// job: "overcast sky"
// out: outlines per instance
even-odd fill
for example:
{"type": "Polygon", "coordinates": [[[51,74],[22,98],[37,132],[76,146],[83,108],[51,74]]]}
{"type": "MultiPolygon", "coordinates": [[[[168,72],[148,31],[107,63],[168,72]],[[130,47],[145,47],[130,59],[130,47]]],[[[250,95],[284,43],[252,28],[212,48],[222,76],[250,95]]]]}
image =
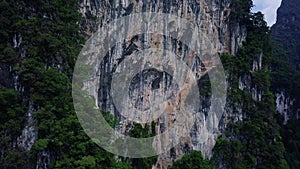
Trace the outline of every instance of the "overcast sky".
{"type": "Polygon", "coordinates": [[[271,26],[276,22],[276,12],[281,3],[281,0],[253,0],[254,7],[253,7],[252,11],[255,12],[260,11],[265,15],[265,19],[270,27],[271,26]]]}

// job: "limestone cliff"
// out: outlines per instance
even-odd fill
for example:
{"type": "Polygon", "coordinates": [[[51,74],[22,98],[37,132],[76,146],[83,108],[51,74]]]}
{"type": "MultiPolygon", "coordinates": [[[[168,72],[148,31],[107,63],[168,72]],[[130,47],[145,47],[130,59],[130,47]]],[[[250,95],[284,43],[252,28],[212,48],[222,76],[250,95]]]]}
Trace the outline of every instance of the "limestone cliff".
{"type": "MultiPolygon", "coordinates": [[[[85,34],[88,36],[95,32],[98,25],[103,25],[115,19],[135,13],[146,12],[169,13],[190,20],[195,23],[208,38],[215,53],[228,53],[235,54],[238,48],[246,37],[246,31],[244,26],[230,21],[231,7],[230,1],[216,0],[209,1],[201,0],[175,0],[171,1],[157,0],[128,0],[118,1],[82,0],[80,10],[83,16],[83,20],[82,25],[85,29],[85,34]]],[[[119,54],[123,59],[132,53],[155,46],[158,47],[165,47],[178,55],[180,55],[184,46],[175,39],[149,34],[137,35],[126,40],[123,44],[119,44],[107,57],[106,62],[101,64],[100,69],[100,84],[99,94],[96,99],[100,109],[110,112],[120,119],[123,125],[117,127],[122,131],[126,131],[126,124],[128,123],[114,107],[110,94],[111,77],[115,70],[114,65],[117,59],[114,54],[119,54]]],[[[217,137],[221,134],[221,129],[225,127],[228,121],[224,121],[220,123],[212,123],[213,126],[207,128],[206,123],[209,123],[208,112],[211,100],[206,97],[202,97],[202,104],[198,112],[193,112],[196,118],[196,122],[188,135],[182,138],[180,144],[170,150],[170,152],[159,155],[158,161],[155,168],[165,168],[183,155],[193,150],[201,150],[205,157],[210,157],[217,137]]],[[[158,84],[170,83],[167,77],[159,74],[159,72],[151,71],[145,71],[143,77],[148,80],[134,82],[129,92],[132,93],[133,97],[140,98],[141,93],[151,95],[152,91],[146,87],[154,84],[156,79],[159,79],[158,84]],[[151,78],[160,76],[166,78],[151,78]],[[136,90],[141,92],[136,93],[136,90]]],[[[156,131],[159,133],[165,131],[165,128],[172,124],[174,120],[167,116],[162,116],[157,121],[156,131]]],[[[174,113],[174,103],[169,103],[169,108],[166,108],[166,112],[174,113]]],[[[260,69],[262,61],[258,61],[253,64],[253,69],[260,69]]],[[[224,109],[225,117],[232,116],[230,108],[224,109]]],[[[143,104],[136,100],[134,104],[147,109],[148,105],[143,104]]],[[[254,97],[259,99],[259,93],[253,88],[254,97]]],[[[175,86],[168,88],[175,93],[179,93],[175,86]]],[[[247,80],[240,80],[247,88],[247,80]]],[[[209,66],[201,69],[210,70],[209,66]]],[[[237,117],[240,121],[243,117],[237,117]]]]}
{"type": "MultiPolygon", "coordinates": [[[[79,10],[82,15],[81,23],[72,21],[78,16],[72,12],[77,6],[72,3],[77,1],[68,1],[64,7],[60,9],[62,1],[44,1],[26,2],[12,1],[13,6],[1,1],[0,8],[12,8],[5,15],[15,14],[16,23],[7,20],[10,16],[2,17],[3,25],[7,25],[7,35],[1,31],[1,48],[7,45],[9,50],[1,53],[0,57],[6,61],[0,62],[0,86],[14,91],[20,94],[24,110],[24,120],[19,128],[20,132],[7,145],[20,159],[15,168],[29,168],[46,169],[57,165],[63,168],[63,164],[55,164],[55,160],[60,160],[65,158],[62,152],[73,153],[69,147],[73,147],[77,151],[83,151],[87,145],[71,145],[73,140],[69,142],[65,142],[64,138],[76,136],[77,141],[83,141],[85,136],[78,134],[76,130],[83,130],[77,126],[78,122],[70,123],[64,121],[64,113],[72,113],[72,108],[68,107],[71,103],[70,99],[64,98],[70,88],[66,82],[60,79],[69,79],[70,73],[75,58],[73,49],[80,49],[79,45],[70,43],[74,39],[79,41],[77,29],[70,29],[80,24],[86,39],[96,31],[98,27],[110,22],[115,19],[135,13],[146,12],[166,13],[187,19],[195,25],[208,40],[211,52],[215,54],[226,53],[235,54],[246,37],[246,27],[235,20],[231,20],[232,7],[231,0],[100,0],[80,0],[79,10]],[[55,133],[64,125],[64,131],[71,135],[62,136],[66,133],[55,133]],[[46,107],[43,102],[51,102],[52,107],[46,107]],[[62,74],[64,78],[54,79],[62,74]],[[50,122],[42,125],[43,120],[50,122]],[[63,121],[55,121],[61,118],[63,121]]],[[[188,134],[181,138],[180,143],[169,151],[159,156],[154,168],[165,168],[185,154],[193,150],[200,150],[204,156],[210,158],[217,138],[222,132],[230,120],[239,121],[243,119],[242,111],[236,115],[232,113],[232,109],[227,105],[223,112],[215,112],[208,114],[211,103],[210,90],[204,95],[199,96],[201,104],[196,111],[190,112],[194,115],[196,122],[188,134]],[[224,113],[224,117],[216,117],[215,115],[224,113]]],[[[111,76],[114,72],[118,59],[122,60],[127,56],[138,51],[151,48],[166,48],[178,56],[185,55],[189,58],[197,58],[194,53],[188,51],[186,46],[176,39],[160,35],[150,34],[144,34],[127,38],[123,43],[116,44],[115,48],[106,56],[106,60],[100,64],[99,74],[100,78],[98,95],[94,98],[98,101],[98,107],[115,115],[122,122],[115,129],[127,134],[129,122],[115,109],[110,93],[111,76]]],[[[140,99],[142,95],[155,96],[153,91],[164,85],[167,89],[171,99],[166,105],[163,116],[156,119],[156,133],[162,133],[168,127],[180,122],[180,119],[173,119],[182,98],[186,97],[185,89],[190,88],[188,84],[181,89],[175,84],[171,84],[172,78],[169,74],[155,70],[144,70],[131,81],[129,89],[130,99],[138,109],[147,110],[152,105],[144,99],[140,99]],[[143,81],[139,80],[143,77],[143,81]]],[[[199,86],[209,79],[207,73],[214,68],[214,60],[198,60],[194,63],[195,69],[201,78],[198,82],[199,86]]],[[[250,87],[250,80],[248,76],[240,77],[240,88],[249,90],[258,101],[262,93],[250,87]]],[[[3,158],[9,164],[13,161],[5,149],[0,148],[0,169],[3,165],[3,158]]],[[[90,158],[76,154],[67,158],[73,159],[75,165],[90,158]]],[[[261,58],[253,62],[253,70],[261,69],[261,58]]],[[[173,140],[172,136],[153,143],[160,146],[164,141],[173,140]]],[[[75,116],[67,114],[70,118],[75,121],[75,116]]],[[[224,99],[218,104],[225,104],[224,99]]],[[[154,98],[154,102],[160,102],[154,98]]],[[[5,138],[7,133],[3,131],[5,138]]]]}
{"type": "Polygon", "coordinates": [[[299,27],[300,23],[299,20],[300,16],[299,9],[299,1],[291,0],[283,0],[280,7],[277,11],[277,20],[275,24],[271,27],[271,35],[278,47],[275,47],[284,50],[275,52],[275,57],[274,72],[280,72],[280,69],[284,69],[285,74],[280,74],[288,79],[281,79],[274,77],[275,81],[281,80],[282,82],[278,84],[274,81],[273,87],[275,91],[277,110],[283,115],[285,120],[284,123],[286,124],[289,119],[294,118],[298,118],[300,110],[299,107],[299,92],[297,89],[298,87],[299,75],[300,66],[299,68],[300,58],[300,43],[299,38],[300,32],[299,27]],[[276,66],[276,63],[281,63],[281,67],[276,66]],[[281,84],[281,83],[286,83],[285,85],[281,84]]]}

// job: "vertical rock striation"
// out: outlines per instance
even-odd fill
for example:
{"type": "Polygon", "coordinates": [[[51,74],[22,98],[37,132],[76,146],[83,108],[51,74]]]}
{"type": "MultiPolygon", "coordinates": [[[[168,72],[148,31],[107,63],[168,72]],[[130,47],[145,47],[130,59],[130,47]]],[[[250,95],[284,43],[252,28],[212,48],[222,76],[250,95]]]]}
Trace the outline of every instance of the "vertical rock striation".
{"type": "MultiPolygon", "coordinates": [[[[230,20],[230,1],[216,0],[209,1],[201,0],[174,0],[170,1],[158,0],[128,0],[112,1],[106,0],[102,1],[98,0],[82,0],[80,4],[80,10],[83,17],[82,26],[87,36],[95,32],[98,25],[103,25],[117,18],[135,13],[144,12],[148,12],[167,13],[188,19],[197,25],[201,31],[207,36],[212,44],[208,44],[214,53],[228,53],[235,54],[239,46],[245,40],[246,34],[246,29],[243,25],[233,24],[230,20]]],[[[116,69],[120,61],[124,60],[125,57],[140,50],[152,48],[167,48],[178,56],[190,54],[183,49],[187,48],[177,40],[168,37],[151,34],[131,36],[123,43],[117,44],[107,55],[104,62],[100,64],[100,79],[98,95],[96,98],[99,108],[112,113],[121,120],[122,125],[116,127],[125,132],[124,124],[129,123],[116,109],[111,98],[110,93],[111,88],[110,85],[112,76],[116,69]]],[[[159,155],[158,161],[155,168],[165,168],[175,160],[192,150],[200,150],[205,157],[210,157],[217,137],[220,135],[220,128],[226,127],[226,122],[218,123],[208,121],[208,113],[211,100],[207,97],[201,96],[201,106],[198,111],[193,112],[197,122],[193,125],[189,135],[181,138],[180,144],[173,148],[167,153],[159,155]],[[207,128],[206,123],[210,123],[214,126],[207,128]]],[[[136,106],[145,109],[152,105],[146,104],[139,99],[141,93],[145,94],[152,95],[153,91],[153,87],[170,83],[170,78],[161,72],[149,71],[143,72],[144,81],[135,80],[129,89],[136,106]]],[[[174,119],[169,116],[164,115],[157,120],[157,126],[156,131],[160,133],[173,123],[174,119]]],[[[214,66],[208,67],[202,59],[196,66],[201,70],[209,70],[214,66]]],[[[166,112],[173,113],[175,102],[170,102],[166,109],[166,112]]],[[[253,63],[253,69],[260,69],[261,65],[261,59],[257,62],[253,63]]],[[[175,86],[167,88],[173,92],[178,94],[178,89],[175,86]]],[[[225,109],[225,115],[231,113],[231,109],[225,109]]],[[[260,99],[260,94],[254,92],[255,98],[260,99]]],[[[162,143],[156,142],[157,146],[162,143]]],[[[205,78],[204,72],[202,80],[205,78]]],[[[243,117],[236,117],[240,119],[243,117]]],[[[219,119],[211,118],[217,120],[219,119]]]]}
{"type": "Polygon", "coordinates": [[[27,120],[24,128],[21,135],[18,139],[18,146],[26,151],[28,151],[31,149],[37,138],[37,130],[36,126],[35,121],[32,116],[35,111],[35,110],[33,107],[32,103],[29,103],[29,107],[26,114],[27,120]]]}
{"type": "Polygon", "coordinates": [[[284,119],[284,124],[287,124],[287,122],[290,118],[292,115],[292,109],[291,109],[294,103],[294,100],[287,96],[286,96],[285,92],[282,91],[281,93],[277,93],[275,94],[276,100],[276,108],[278,112],[282,115],[283,115],[284,119]]]}

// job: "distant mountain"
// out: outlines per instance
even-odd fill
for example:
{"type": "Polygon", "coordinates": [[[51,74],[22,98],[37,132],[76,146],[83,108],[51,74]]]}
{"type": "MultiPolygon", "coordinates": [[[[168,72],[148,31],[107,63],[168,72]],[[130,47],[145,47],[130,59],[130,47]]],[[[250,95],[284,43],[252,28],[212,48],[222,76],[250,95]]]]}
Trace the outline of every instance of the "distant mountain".
{"type": "Polygon", "coordinates": [[[300,76],[300,0],[283,0],[281,5],[277,12],[277,22],[272,26],[271,31],[272,38],[276,41],[273,47],[272,80],[271,85],[276,97],[276,107],[277,111],[284,115],[285,120],[285,124],[281,126],[281,134],[286,153],[285,158],[288,163],[290,168],[293,169],[300,168],[300,154],[299,150],[300,144],[300,76]]]}
{"type": "Polygon", "coordinates": [[[272,27],[272,35],[273,39],[274,39],[281,44],[283,48],[287,51],[288,58],[290,63],[295,66],[296,70],[300,70],[300,1],[298,0],[282,0],[282,3],[280,7],[277,12],[277,22],[272,27]]]}

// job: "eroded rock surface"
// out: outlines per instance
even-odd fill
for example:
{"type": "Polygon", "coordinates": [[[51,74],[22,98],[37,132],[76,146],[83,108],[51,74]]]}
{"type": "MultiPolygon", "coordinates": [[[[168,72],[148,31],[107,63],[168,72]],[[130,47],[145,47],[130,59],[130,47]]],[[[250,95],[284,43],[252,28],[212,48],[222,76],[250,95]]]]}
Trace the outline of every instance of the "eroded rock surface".
{"type": "MultiPolygon", "coordinates": [[[[246,35],[245,28],[237,24],[235,25],[229,22],[230,8],[230,1],[214,0],[210,1],[200,0],[177,0],[171,1],[149,0],[135,0],[131,1],[127,0],[118,1],[82,0],[81,5],[81,12],[84,17],[83,25],[86,31],[86,35],[90,35],[97,30],[97,25],[101,26],[111,22],[115,19],[135,13],[148,12],[167,13],[184,18],[192,22],[207,39],[201,43],[202,47],[209,47],[210,54],[227,53],[235,53],[246,35]]],[[[164,49],[172,52],[179,58],[185,60],[188,65],[193,68],[193,72],[198,76],[197,83],[201,84],[201,80],[208,79],[207,73],[214,68],[215,61],[210,59],[204,54],[195,53],[177,39],[157,34],[147,33],[146,34],[130,36],[122,42],[115,45],[100,64],[98,74],[100,81],[91,81],[85,84],[86,89],[99,83],[99,90],[93,89],[91,93],[95,98],[100,109],[107,111],[113,114],[121,120],[121,125],[117,128],[124,132],[129,130],[124,129],[130,121],[120,114],[116,108],[110,94],[112,78],[118,67],[125,58],[140,51],[148,49],[164,49]]],[[[172,75],[159,70],[151,69],[153,70],[143,70],[132,79],[128,90],[130,97],[124,100],[124,103],[131,104],[136,108],[143,111],[151,109],[153,104],[160,104],[165,101],[161,110],[159,118],[155,119],[157,133],[162,133],[169,127],[181,120],[175,118],[181,105],[181,101],[187,99],[187,92],[190,87],[189,77],[185,74],[180,75],[188,82],[181,86],[172,81],[172,75]]],[[[226,127],[226,122],[218,123],[222,119],[216,115],[221,112],[208,113],[211,105],[211,98],[200,94],[199,99],[201,104],[194,110],[185,110],[192,114],[195,119],[195,122],[190,130],[189,134],[180,138],[180,143],[168,152],[160,155],[155,168],[165,168],[183,155],[193,150],[200,150],[205,157],[210,157],[217,137],[220,135],[220,128],[226,127]]],[[[177,136],[170,136],[154,141],[154,146],[160,146],[177,136]]],[[[172,29],[171,22],[166,21],[166,29],[172,29]]],[[[230,109],[224,109],[225,115],[230,113],[230,109]]],[[[223,100],[219,100],[219,104],[225,104],[223,100]]],[[[137,26],[144,24],[137,21],[137,26]]],[[[260,67],[259,62],[254,66],[260,67]]],[[[132,69],[129,65],[126,69],[132,69]]],[[[180,70],[175,68],[175,72],[180,70]]]]}

